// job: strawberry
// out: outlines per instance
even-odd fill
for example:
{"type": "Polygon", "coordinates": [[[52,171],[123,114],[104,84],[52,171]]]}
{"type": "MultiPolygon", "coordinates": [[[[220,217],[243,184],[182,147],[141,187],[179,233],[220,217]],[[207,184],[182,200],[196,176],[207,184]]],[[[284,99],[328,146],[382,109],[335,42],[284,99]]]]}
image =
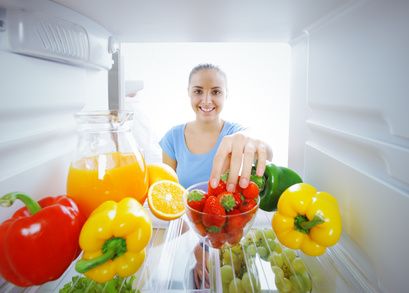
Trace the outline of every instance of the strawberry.
{"type": "Polygon", "coordinates": [[[216,196],[221,193],[226,191],[226,185],[225,181],[221,180],[220,180],[217,187],[215,188],[212,187],[209,180],[208,185],[208,194],[211,195],[216,196]]]}
{"type": "Polygon", "coordinates": [[[242,216],[240,210],[236,208],[229,212],[228,213],[229,217],[225,226],[225,230],[227,234],[227,241],[231,244],[233,245],[238,243],[242,237],[243,233],[243,228],[247,222],[245,217],[242,216]]]}
{"type": "Polygon", "coordinates": [[[244,230],[240,229],[238,230],[237,230],[233,233],[231,233],[227,234],[227,241],[230,243],[228,244],[234,245],[238,244],[243,236],[243,231],[244,230]]]}
{"type": "Polygon", "coordinates": [[[201,216],[201,212],[191,209],[186,209],[186,212],[188,216],[194,224],[199,223],[200,225],[202,221],[201,216]]]}
{"type": "Polygon", "coordinates": [[[242,193],[239,193],[235,192],[234,194],[233,192],[233,196],[234,198],[236,203],[236,207],[239,207],[240,206],[242,201],[245,198],[240,194],[242,193]]]}
{"type": "Polygon", "coordinates": [[[246,199],[244,200],[243,200],[239,208],[240,211],[243,212],[247,212],[253,209],[257,204],[254,199],[246,199]]]}
{"type": "Polygon", "coordinates": [[[203,210],[202,222],[205,227],[209,228],[213,226],[216,228],[220,228],[224,225],[225,221],[225,214],[226,216],[225,210],[215,196],[210,196],[206,199],[203,210]]]}
{"type": "Polygon", "coordinates": [[[242,189],[242,193],[245,198],[248,199],[252,199],[256,198],[259,194],[259,188],[257,184],[252,181],[250,181],[248,186],[246,188],[242,189]]]}
{"type": "Polygon", "coordinates": [[[231,215],[236,215],[241,213],[241,211],[239,209],[239,205],[237,206],[232,210],[226,213],[226,214],[230,216],[231,215]]]}
{"type": "Polygon", "coordinates": [[[209,233],[207,236],[209,240],[212,247],[215,248],[221,248],[226,241],[227,239],[227,234],[224,232],[226,231],[221,231],[218,233],[209,233]]]}
{"type": "Polygon", "coordinates": [[[222,192],[217,196],[217,200],[218,200],[225,210],[227,212],[231,211],[232,210],[236,207],[236,201],[234,196],[233,193],[227,192],[222,192]]]}
{"type": "Polygon", "coordinates": [[[202,223],[195,223],[194,226],[194,228],[198,234],[199,233],[202,236],[206,236],[207,232],[205,227],[204,227],[202,223]]]}
{"type": "Polygon", "coordinates": [[[203,191],[194,189],[196,190],[192,190],[187,196],[187,204],[193,209],[198,211],[202,211],[206,198],[205,194],[203,191]]]}
{"type": "Polygon", "coordinates": [[[228,213],[229,217],[225,228],[227,233],[232,234],[238,232],[242,230],[246,223],[246,222],[245,218],[240,215],[242,213],[239,209],[235,209],[228,213]]]}

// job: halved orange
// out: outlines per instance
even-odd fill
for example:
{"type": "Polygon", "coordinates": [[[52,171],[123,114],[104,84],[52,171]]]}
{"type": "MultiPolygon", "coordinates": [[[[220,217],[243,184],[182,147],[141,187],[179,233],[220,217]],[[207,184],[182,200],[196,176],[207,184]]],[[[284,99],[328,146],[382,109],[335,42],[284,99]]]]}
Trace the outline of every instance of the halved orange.
{"type": "Polygon", "coordinates": [[[147,165],[148,172],[149,176],[149,185],[151,185],[156,182],[162,180],[170,180],[176,182],[178,182],[178,177],[175,171],[168,165],[164,163],[160,162],[156,163],[152,163],[147,165]]]}
{"type": "Polygon", "coordinates": [[[153,214],[158,218],[164,220],[172,220],[180,217],[184,214],[185,210],[183,199],[183,195],[186,189],[181,185],[173,181],[167,180],[161,180],[154,183],[149,187],[148,194],[148,204],[153,214]]]}

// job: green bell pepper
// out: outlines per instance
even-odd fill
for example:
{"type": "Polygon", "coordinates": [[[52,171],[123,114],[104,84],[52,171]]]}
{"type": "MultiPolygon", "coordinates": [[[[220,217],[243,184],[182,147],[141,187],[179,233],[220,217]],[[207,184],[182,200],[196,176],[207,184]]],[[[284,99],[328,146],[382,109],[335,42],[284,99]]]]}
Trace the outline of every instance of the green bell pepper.
{"type": "Polygon", "coordinates": [[[255,182],[259,186],[260,190],[260,204],[259,206],[262,210],[269,211],[269,212],[277,209],[277,204],[280,197],[283,192],[289,187],[297,183],[301,183],[302,181],[301,177],[294,171],[290,169],[285,167],[281,167],[277,166],[272,163],[267,163],[264,173],[262,177],[258,177],[254,175],[255,173],[256,167],[253,167],[251,180],[255,182]]]}

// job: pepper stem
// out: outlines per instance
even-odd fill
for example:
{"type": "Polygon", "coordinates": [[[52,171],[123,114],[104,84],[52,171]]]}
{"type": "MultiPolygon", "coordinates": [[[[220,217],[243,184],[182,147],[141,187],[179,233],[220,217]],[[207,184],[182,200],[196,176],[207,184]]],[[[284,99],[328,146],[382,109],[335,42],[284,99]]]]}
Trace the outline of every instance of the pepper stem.
{"type": "Polygon", "coordinates": [[[18,199],[22,201],[25,205],[30,214],[33,215],[37,213],[37,212],[41,210],[41,207],[38,202],[33,199],[29,196],[25,194],[18,192],[13,192],[6,194],[0,198],[0,206],[4,207],[8,207],[12,206],[14,202],[18,199]]]}
{"type": "Polygon", "coordinates": [[[121,238],[112,238],[107,240],[104,244],[102,248],[103,254],[98,257],[88,260],[82,259],[77,262],[75,266],[76,271],[80,273],[84,273],[102,264],[123,254],[127,251],[126,242],[125,238],[121,238]]]}
{"type": "Polygon", "coordinates": [[[294,219],[294,223],[295,229],[303,233],[308,234],[311,228],[315,227],[317,225],[321,224],[325,222],[323,218],[321,216],[317,215],[316,214],[312,220],[308,220],[308,218],[304,215],[297,215],[294,219]]]}

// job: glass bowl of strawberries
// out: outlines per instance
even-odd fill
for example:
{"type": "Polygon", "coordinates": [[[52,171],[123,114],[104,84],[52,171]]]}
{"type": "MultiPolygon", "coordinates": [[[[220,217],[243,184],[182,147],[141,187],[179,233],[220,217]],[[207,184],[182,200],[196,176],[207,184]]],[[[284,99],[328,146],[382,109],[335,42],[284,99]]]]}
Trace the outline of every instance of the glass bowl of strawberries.
{"type": "Polygon", "coordinates": [[[238,186],[234,192],[228,192],[224,181],[221,180],[217,188],[212,188],[208,182],[201,182],[193,185],[186,189],[183,197],[186,213],[190,227],[210,246],[214,248],[220,248],[226,243],[233,245],[237,244],[247,233],[250,229],[254,221],[256,213],[259,207],[259,190],[257,185],[252,180],[247,188],[243,189],[238,186]]]}

